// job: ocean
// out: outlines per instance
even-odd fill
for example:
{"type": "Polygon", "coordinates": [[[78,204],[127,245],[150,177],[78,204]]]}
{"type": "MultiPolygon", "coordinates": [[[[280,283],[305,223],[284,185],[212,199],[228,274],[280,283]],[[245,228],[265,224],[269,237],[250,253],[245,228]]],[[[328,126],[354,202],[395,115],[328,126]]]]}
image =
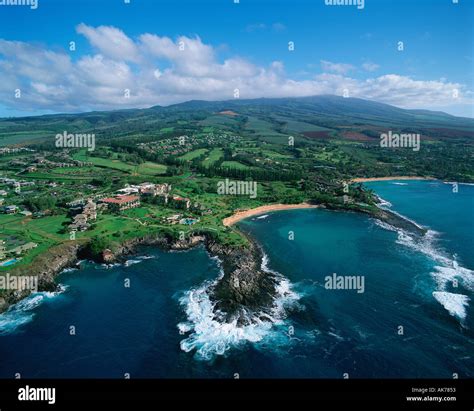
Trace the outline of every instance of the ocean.
{"type": "Polygon", "coordinates": [[[56,293],[37,293],[22,301],[0,316],[0,378],[13,378],[19,374],[23,378],[217,378],[454,378],[472,378],[474,374],[473,296],[474,292],[474,186],[460,184],[456,193],[451,185],[436,181],[384,181],[365,184],[382,198],[385,206],[429,230],[423,240],[361,214],[314,209],[284,211],[251,218],[239,223],[240,229],[251,234],[264,250],[264,268],[280,275],[279,294],[271,320],[241,328],[234,324],[221,324],[212,317],[212,306],[207,293],[208,287],[222,275],[219,261],[209,256],[203,247],[181,252],[169,252],[147,247],[123,264],[104,266],[85,261],[76,269],[67,270],[58,277],[62,288],[56,293]],[[364,288],[328,288],[328,278],[357,278],[364,288]]]}

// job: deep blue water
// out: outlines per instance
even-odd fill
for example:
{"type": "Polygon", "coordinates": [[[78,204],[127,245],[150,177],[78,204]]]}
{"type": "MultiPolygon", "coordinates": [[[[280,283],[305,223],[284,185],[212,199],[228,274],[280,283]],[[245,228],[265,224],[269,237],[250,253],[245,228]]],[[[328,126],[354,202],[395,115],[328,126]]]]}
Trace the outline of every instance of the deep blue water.
{"type": "Polygon", "coordinates": [[[184,252],[166,252],[148,248],[127,264],[108,268],[84,262],[81,269],[62,274],[59,280],[66,290],[57,294],[39,293],[20,303],[9,312],[0,316],[0,377],[11,378],[18,372],[24,377],[123,377],[127,372],[133,377],[193,378],[210,377],[233,378],[237,372],[241,378],[256,377],[342,378],[345,372],[351,377],[420,377],[451,378],[454,372],[461,377],[474,377],[473,288],[474,186],[460,185],[458,193],[453,193],[450,185],[439,182],[411,181],[407,182],[380,182],[368,184],[398,212],[430,229],[423,242],[391,227],[385,227],[364,215],[321,210],[299,210],[279,212],[241,222],[240,227],[254,236],[266,252],[268,268],[282,274],[285,278],[280,285],[281,296],[275,309],[273,324],[264,323],[240,329],[234,325],[223,326],[212,319],[206,292],[208,284],[220,275],[219,261],[210,258],[202,247],[184,252]],[[325,277],[335,273],[341,276],[363,276],[365,291],[325,289],[325,277]],[[75,335],[70,335],[70,326],[75,326],[75,335]],[[128,278],[131,287],[123,286],[128,278]],[[397,333],[402,325],[403,335],[397,333]]]}

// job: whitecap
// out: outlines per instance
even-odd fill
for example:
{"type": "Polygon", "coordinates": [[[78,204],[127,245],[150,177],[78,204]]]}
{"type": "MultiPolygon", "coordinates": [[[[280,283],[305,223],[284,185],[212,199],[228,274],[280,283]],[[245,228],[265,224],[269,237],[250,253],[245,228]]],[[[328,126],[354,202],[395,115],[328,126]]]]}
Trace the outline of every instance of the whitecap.
{"type": "MultiPolygon", "coordinates": [[[[254,313],[248,310],[241,313],[247,320],[246,325],[238,324],[237,318],[229,322],[224,320],[225,315],[216,308],[216,304],[210,300],[209,291],[218,280],[212,282],[208,281],[199,287],[188,291],[180,299],[180,303],[184,308],[187,320],[177,325],[180,334],[189,334],[180,343],[180,348],[186,352],[195,351],[195,359],[210,361],[217,356],[225,355],[230,349],[240,347],[248,343],[265,343],[272,339],[275,341],[283,336],[284,341],[289,341],[288,335],[281,331],[278,327],[284,325],[287,309],[296,305],[300,296],[294,291],[290,281],[268,268],[268,256],[264,253],[262,261],[262,271],[274,273],[277,281],[274,305],[270,311],[254,313]]],[[[223,275],[222,269],[219,278],[223,275]]]]}
{"type": "Polygon", "coordinates": [[[124,266],[127,267],[131,266],[132,265],[137,264],[142,262],[142,260],[138,259],[132,259],[125,261],[124,266]]]}
{"type": "Polygon", "coordinates": [[[376,194],[376,198],[380,207],[392,207],[392,203],[382,198],[381,196],[377,195],[376,194]]]}
{"type": "Polygon", "coordinates": [[[19,329],[19,327],[32,321],[34,317],[34,310],[43,303],[56,297],[66,291],[68,287],[59,283],[57,290],[53,292],[39,292],[33,293],[12,306],[4,313],[0,315],[0,336],[10,334],[19,329]]]}
{"type": "MultiPolygon", "coordinates": [[[[456,255],[450,256],[438,248],[435,244],[439,236],[439,232],[429,229],[422,238],[415,237],[404,230],[393,226],[382,221],[376,220],[377,225],[387,230],[397,232],[398,235],[396,243],[412,249],[423,254],[428,257],[437,264],[430,274],[436,283],[437,289],[435,292],[444,292],[448,285],[454,286],[456,280],[464,287],[470,291],[474,291],[474,271],[460,265],[456,255]]],[[[435,297],[443,306],[440,299],[435,297]]],[[[453,294],[457,296],[462,294],[453,294]]],[[[407,219],[415,224],[412,220],[407,219]]],[[[466,304],[469,304],[467,299],[466,304]]]]}
{"type": "Polygon", "coordinates": [[[150,255],[146,254],[144,255],[140,255],[135,257],[135,260],[139,260],[137,261],[139,262],[146,260],[155,259],[158,257],[154,255],[150,255]]]}
{"type": "Polygon", "coordinates": [[[461,294],[456,294],[447,292],[435,291],[433,294],[434,298],[453,316],[461,320],[464,320],[466,316],[466,307],[468,306],[470,299],[468,296],[461,294]]]}
{"type": "Polygon", "coordinates": [[[76,267],[69,267],[64,269],[61,271],[62,275],[63,273],[67,273],[76,271],[80,270],[76,267]]]}

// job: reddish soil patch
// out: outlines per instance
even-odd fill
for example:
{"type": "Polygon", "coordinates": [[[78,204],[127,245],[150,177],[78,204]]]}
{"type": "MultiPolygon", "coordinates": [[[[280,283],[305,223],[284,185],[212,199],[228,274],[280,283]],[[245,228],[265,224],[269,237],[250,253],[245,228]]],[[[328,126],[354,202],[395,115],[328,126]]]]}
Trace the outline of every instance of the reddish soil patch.
{"type": "Polygon", "coordinates": [[[315,139],[326,139],[331,138],[329,132],[325,131],[307,131],[302,133],[304,136],[315,139]]]}
{"type": "Polygon", "coordinates": [[[233,111],[227,110],[225,111],[220,112],[217,114],[223,115],[234,116],[238,116],[238,114],[233,111]]]}

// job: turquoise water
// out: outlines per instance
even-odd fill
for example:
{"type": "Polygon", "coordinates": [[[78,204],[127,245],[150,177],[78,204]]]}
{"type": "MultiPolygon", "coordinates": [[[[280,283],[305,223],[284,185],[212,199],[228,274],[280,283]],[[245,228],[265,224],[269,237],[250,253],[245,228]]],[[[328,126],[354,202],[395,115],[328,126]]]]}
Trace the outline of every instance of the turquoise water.
{"type": "Polygon", "coordinates": [[[15,259],[11,259],[1,263],[0,266],[4,267],[13,265],[14,264],[18,261],[16,258],[15,259]]]}
{"type": "Polygon", "coordinates": [[[203,247],[184,252],[165,252],[148,248],[124,265],[106,267],[84,262],[79,270],[72,270],[59,277],[64,289],[58,293],[39,293],[20,303],[9,312],[0,316],[0,377],[12,377],[16,372],[25,377],[121,377],[128,372],[133,377],[233,378],[237,372],[242,378],[265,377],[341,378],[347,373],[351,378],[374,377],[420,377],[451,378],[454,372],[462,377],[473,377],[474,364],[473,311],[473,213],[474,186],[460,185],[458,193],[453,193],[450,185],[439,182],[411,181],[407,182],[381,182],[368,184],[396,211],[428,228],[427,237],[421,241],[363,215],[322,210],[292,210],[256,217],[240,223],[240,228],[251,233],[262,246],[265,253],[265,267],[283,275],[272,321],[241,328],[231,324],[221,325],[213,319],[207,289],[221,274],[219,260],[209,258],[203,247]],[[325,279],[335,273],[340,276],[359,276],[364,279],[364,292],[325,288],[325,279]],[[70,326],[75,326],[75,335],[70,335],[70,326]]]}

